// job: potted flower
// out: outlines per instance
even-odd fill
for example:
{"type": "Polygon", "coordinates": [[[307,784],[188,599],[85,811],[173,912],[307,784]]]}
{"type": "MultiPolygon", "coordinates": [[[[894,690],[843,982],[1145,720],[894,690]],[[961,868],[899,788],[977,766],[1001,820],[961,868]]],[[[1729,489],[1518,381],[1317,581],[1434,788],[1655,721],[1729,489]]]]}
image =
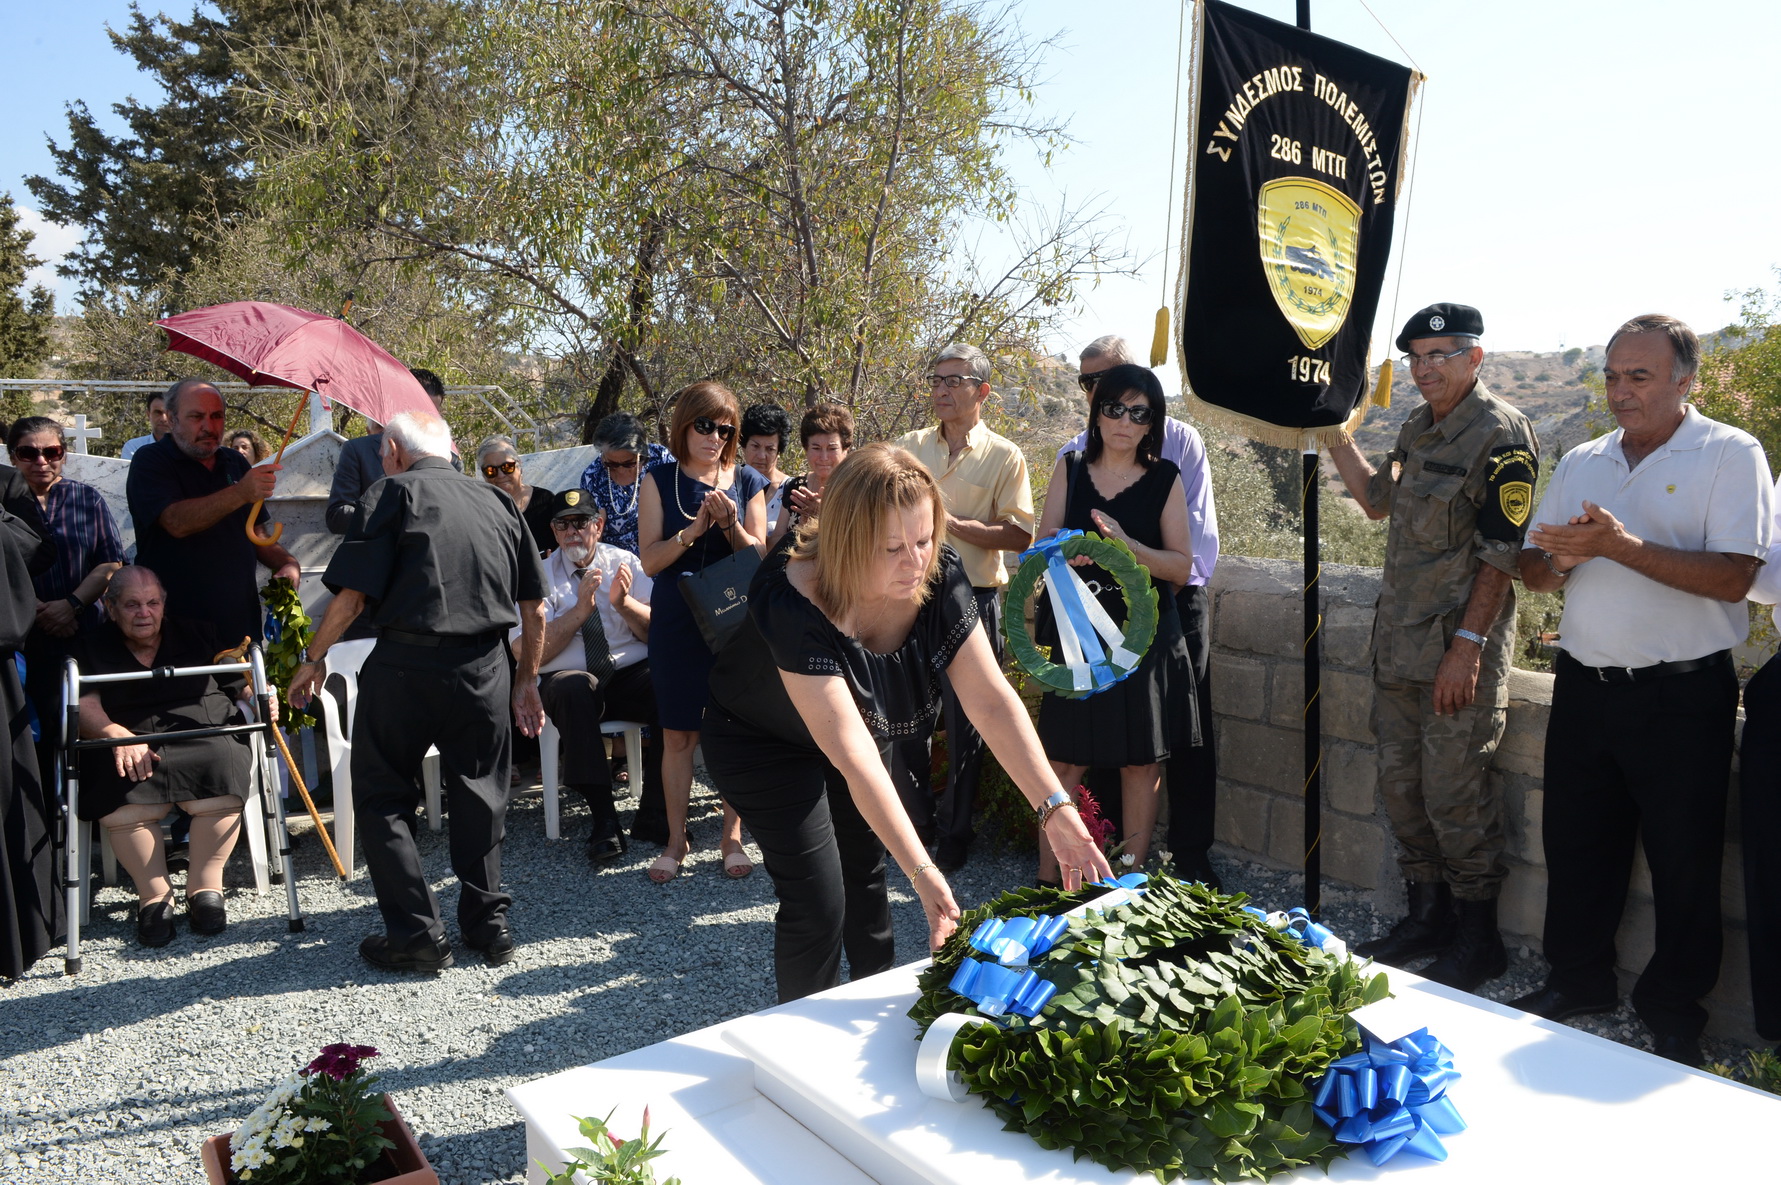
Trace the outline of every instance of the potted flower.
{"type": "Polygon", "coordinates": [[[665,1135],[658,1135],[653,1142],[649,1139],[650,1113],[646,1105],[643,1114],[640,1135],[627,1141],[608,1128],[612,1112],[604,1120],[588,1117],[578,1118],[580,1132],[593,1146],[567,1149],[568,1159],[559,1171],[553,1172],[540,1161],[538,1166],[547,1173],[547,1185],[580,1185],[581,1180],[596,1185],[682,1185],[677,1176],[659,1183],[649,1162],[663,1155],[662,1143],[665,1135]]]}
{"type": "Polygon", "coordinates": [[[369,1185],[438,1185],[438,1179],[387,1094],[372,1092],[378,1077],[364,1069],[363,1062],[379,1054],[373,1047],[338,1043],[325,1046],[318,1057],[301,1070],[286,1077],[234,1133],[206,1139],[201,1153],[208,1180],[214,1185],[369,1185]]]}

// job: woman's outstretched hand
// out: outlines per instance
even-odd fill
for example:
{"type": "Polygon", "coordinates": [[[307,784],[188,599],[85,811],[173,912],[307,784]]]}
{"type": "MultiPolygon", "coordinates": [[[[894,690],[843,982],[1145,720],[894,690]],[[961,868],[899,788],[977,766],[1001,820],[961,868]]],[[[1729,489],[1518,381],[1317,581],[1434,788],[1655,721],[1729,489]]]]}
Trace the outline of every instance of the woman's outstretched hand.
{"type": "Polygon", "coordinates": [[[1106,856],[1091,837],[1075,809],[1059,807],[1045,823],[1046,836],[1058,860],[1062,887],[1067,891],[1075,891],[1087,883],[1093,883],[1112,878],[1113,872],[1106,856]]]}
{"type": "Polygon", "coordinates": [[[938,950],[957,927],[960,911],[945,879],[936,868],[931,866],[923,870],[913,885],[922,903],[929,927],[931,949],[938,950]]]}

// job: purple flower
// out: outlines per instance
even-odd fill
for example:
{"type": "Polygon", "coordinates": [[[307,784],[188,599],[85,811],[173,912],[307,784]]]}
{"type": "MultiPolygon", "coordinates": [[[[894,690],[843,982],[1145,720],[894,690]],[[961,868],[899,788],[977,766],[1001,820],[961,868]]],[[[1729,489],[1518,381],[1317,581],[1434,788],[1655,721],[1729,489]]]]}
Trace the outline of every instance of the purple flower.
{"type": "Polygon", "coordinates": [[[324,1047],[317,1058],[304,1069],[306,1074],[322,1073],[338,1081],[342,1081],[357,1071],[362,1061],[379,1055],[374,1047],[344,1043],[335,1043],[324,1047]]]}

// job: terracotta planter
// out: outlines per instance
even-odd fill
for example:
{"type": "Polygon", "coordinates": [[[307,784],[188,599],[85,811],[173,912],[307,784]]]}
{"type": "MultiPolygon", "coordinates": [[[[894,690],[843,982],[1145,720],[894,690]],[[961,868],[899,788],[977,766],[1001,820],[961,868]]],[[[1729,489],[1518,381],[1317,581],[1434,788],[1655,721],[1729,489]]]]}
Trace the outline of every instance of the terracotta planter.
{"type": "MultiPolygon", "coordinates": [[[[392,1118],[380,1125],[382,1134],[395,1145],[386,1151],[382,1163],[390,1175],[378,1179],[378,1185],[439,1185],[439,1178],[421,1151],[415,1138],[389,1095],[381,1096],[392,1118]]],[[[205,1139],[201,1149],[201,1157],[208,1182],[212,1185],[235,1185],[236,1179],[228,1168],[231,1155],[229,1133],[205,1139]]]]}

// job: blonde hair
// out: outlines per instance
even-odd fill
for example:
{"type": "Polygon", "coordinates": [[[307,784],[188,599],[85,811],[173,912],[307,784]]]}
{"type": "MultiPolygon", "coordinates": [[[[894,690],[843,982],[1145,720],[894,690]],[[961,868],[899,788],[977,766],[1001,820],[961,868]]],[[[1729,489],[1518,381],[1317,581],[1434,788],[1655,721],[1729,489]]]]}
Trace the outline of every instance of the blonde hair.
{"type": "Polygon", "coordinates": [[[670,423],[669,436],[670,449],[677,461],[684,461],[687,449],[687,436],[695,419],[703,416],[719,422],[726,422],[737,430],[724,442],[719,455],[719,464],[726,467],[734,463],[740,442],[741,413],[737,398],[726,385],[708,380],[695,383],[673,395],[675,409],[670,423]]]}
{"type": "Polygon", "coordinates": [[[938,575],[940,547],[945,537],[945,507],[939,487],[927,469],[911,453],[888,443],[874,443],[850,452],[827,481],[820,518],[806,518],[796,529],[791,559],[813,562],[817,596],[832,618],[843,618],[868,597],[876,563],[885,544],[890,516],[926,505],[931,508],[934,546],[917,593],[917,604],[927,601],[938,575]]]}

